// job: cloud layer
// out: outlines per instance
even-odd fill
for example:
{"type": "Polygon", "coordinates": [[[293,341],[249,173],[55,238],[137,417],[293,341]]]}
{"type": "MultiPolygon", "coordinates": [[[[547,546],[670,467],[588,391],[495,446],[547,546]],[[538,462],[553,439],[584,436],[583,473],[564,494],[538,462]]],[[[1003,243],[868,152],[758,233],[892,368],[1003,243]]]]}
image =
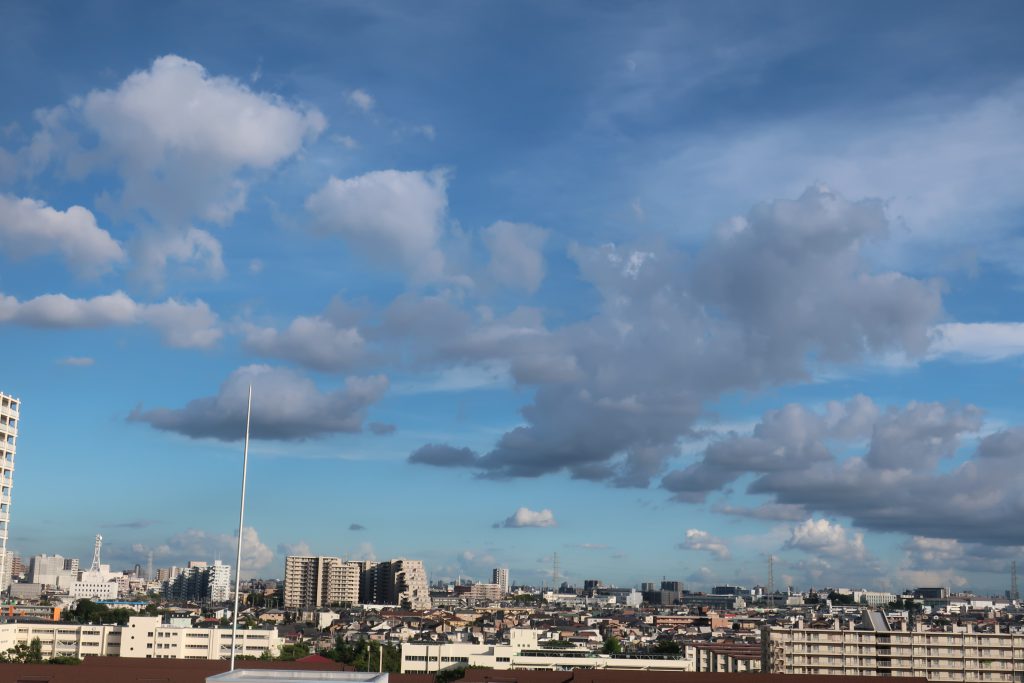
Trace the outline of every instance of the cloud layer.
{"type": "Polygon", "coordinates": [[[387,391],[388,382],[385,377],[348,378],[342,388],[332,392],[321,392],[312,381],[289,370],[262,365],[250,365],[234,371],[221,386],[217,395],[193,400],[180,409],[159,408],[147,410],[140,407],[130,412],[129,421],[146,423],[157,429],[179,433],[192,438],[212,438],[224,441],[240,440],[244,437],[248,386],[253,386],[251,432],[252,438],[292,441],[361,431],[367,410],[387,391]]]}
{"type": "MultiPolygon", "coordinates": [[[[526,424],[504,434],[490,452],[459,462],[489,477],[534,477],[566,470],[575,478],[606,480],[621,486],[646,486],[678,452],[679,440],[689,436],[706,403],[728,392],[808,379],[821,364],[849,363],[880,353],[923,354],[929,346],[929,328],[943,311],[938,284],[891,272],[874,273],[862,253],[868,242],[885,238],[889,226],[880,202],[851,202],[824,187],[811,187],[798,200],[781,200],[756,206],[749,215],[723,224],[709,245],[692,258],[676,250],[575,246],[570,252],[582,275],[601,295],[601,309],[595,316],[550,332],[536,314],[511,327],[488,321],[456,337],[462,343],[442,342],[438,351],[509,360],[516,381],[538,386],[532,403],[521,410],[526,424]],[[529,349],[529,364],[519,355],[529,349]]],[[[404,316],[405,325],[430,340],[430,327],[450,330],[468,326],[457,313],[428,313],[420,307],[404,316]]],[[[813,461],[813,451],[801,455],[813,461]]]]}

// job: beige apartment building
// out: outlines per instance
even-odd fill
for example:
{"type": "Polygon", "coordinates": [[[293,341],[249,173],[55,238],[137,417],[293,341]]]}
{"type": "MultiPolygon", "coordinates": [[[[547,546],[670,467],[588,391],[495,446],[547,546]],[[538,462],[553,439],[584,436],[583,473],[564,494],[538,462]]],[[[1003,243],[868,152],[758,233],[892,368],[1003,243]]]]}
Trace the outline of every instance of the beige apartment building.
{"type": "Polygon", "coordinates": [[[288,556],[285,561],[284,594],[284,608],[313,608],[344,604],[354,605],[360,602],[360,580],[364,563],[346,561],[336,557],[314,556],[288,556]]]}
{"type": "MultiPolygon", "coordinates": [[[[231,652],[231,629],[182,627],[161,624],[161,617],[131,617],[127,625],[84,625],[57,623],[0,623],[0,651],[6,651],[20,644],[30,644],[35,638],[40,641],[43,657],[70,656],[81,658],[87,656],[105,656],[164,659],[227,659],[231,652]]],[[[239,629],[237,654],[257,656],[269,651],[272,656],[278,654],[282,642],[275,629],[239,629]]]]}
{"type": "Polygon", "coordinates": [[[942,631],[909,630],[892,630],[881,612],[866,613],[864,621],[868,627],[860,629],[820,628],[765,628],[762,632],[762,670],[766,673],[787,673],[791,674],[925,677],[933,681],[1020,683],[1024,680],[1024,633],[1008,633],[999,631],[981,632],[969,625],[942,631]]]}

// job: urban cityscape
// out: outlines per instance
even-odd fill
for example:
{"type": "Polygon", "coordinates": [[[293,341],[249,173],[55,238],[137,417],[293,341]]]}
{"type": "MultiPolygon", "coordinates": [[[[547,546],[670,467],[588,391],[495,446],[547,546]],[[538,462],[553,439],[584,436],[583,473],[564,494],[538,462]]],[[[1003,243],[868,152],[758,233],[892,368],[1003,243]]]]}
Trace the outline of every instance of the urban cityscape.
{"type": "Polygon", "coordinates": [[[299,683],[304,680],[415,683],[786,683],[789,676],[899,677],[909,682],[1024,683],[1024,422],[1020,400],[1024,369],[1024,7],[1018,2],[675,2],[311,0],[137,3],[108,0],[69,4],[11,0],[0,3],[0,391],[0,683],[299,683]]]}

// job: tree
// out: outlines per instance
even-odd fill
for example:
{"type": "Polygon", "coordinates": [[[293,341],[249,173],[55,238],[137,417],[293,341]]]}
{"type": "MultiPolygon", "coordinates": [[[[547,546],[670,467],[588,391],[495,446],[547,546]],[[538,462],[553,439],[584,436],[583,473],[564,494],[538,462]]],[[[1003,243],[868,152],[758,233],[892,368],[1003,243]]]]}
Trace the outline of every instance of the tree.
{"type": "Polygon", "coordinates": [[[451,668],[440,671],[435,675],[435,683],[450,683],[464,678],[466,674],[466,667],[458,667],[456,668],[451,668]]]}
{"type": "Polygon", "coordinates": [[[665,639],[658,640],[651,650],[651,653],[667,655],[677,655],[681,652],[679,644],[673,641],[665,639]]]}
{"type": "Polygon", "coordinates": [[[358,671],[376,671],[381,664],[384,672],[399,673],[401,664],[400,648],[373,641],[360,640],[349,642],[337,637],[334,648],[320,652],[320,654],[333,660],[347,664],[353,667],[358,671]]]}
{"type": "Polygon", "coordinates": [[[619,654],[622,652],[622,648],[620,640],[617,637],[611,636],[605,640],[601,651],[606,654],[619,654]]]}
{"type": "Polygon", "coordinates": [[[0,661],[18,663],[43,663],[41,642],[38,638],[34,638],[29,644],[23,643],[19,643],[4,653],[0,654],[0,661]]]}
{"type": "Polygon", "coordinates": [[[281,661],[293,661],[308,656],[310,652],[309,644],[304,643],[297,643],[293,644],[285,644],[281,646],[278,658],[281,661]]]}

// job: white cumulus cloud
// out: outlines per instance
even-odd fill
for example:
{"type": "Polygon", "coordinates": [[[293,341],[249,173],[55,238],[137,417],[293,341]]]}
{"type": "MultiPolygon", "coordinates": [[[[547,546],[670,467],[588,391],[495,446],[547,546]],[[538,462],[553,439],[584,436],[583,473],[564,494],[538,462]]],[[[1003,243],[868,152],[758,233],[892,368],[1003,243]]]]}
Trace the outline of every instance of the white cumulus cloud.
{"type": "Polygon", "coordinates": [[[557,525],[553,512],[547,508],[537,511],[532,510],[526,507],[520,507],[510,516],[503,521],[494,525],[495,527],[508,528],[541,527],[552,527],[557,525]]]}
{"type": "Polygon", "coordinates": [[[51,207],[39,200],[0,194],[0,238],[4,245],[3,254],[16,259],[57,252],[73,271],[82,275],[97,275],[109,270],[114,264],[123,260],[125,255],[121,245],[105,230],[99,227],[92,212],[82,206],[74,205],[63,211],[51,207]]]}
{"type": "Polygon", "coordinates": [[[727,560],[731,558],[731,552],[726,543],[721,539],[712,535],[708,531],[692,528],[686,531],[686,537],[679,547],[691,550],[708,552],[717,559],[723,560],[727,560]]]}
{"type": "Polygon", "coordinates": [[[0,293],[0,324],[17,324],[31,327],[64,329],[81,328],[96,328],[145,324],[157,330],[168,345],[185,348],[206,348],[215,344],[222,336],[218,317],[202,299],[187,304],[171,299],[155,304],[138,303],[122,291],[86,299],[70,297],[64,294],[46,294],[24,301],[0,293]]]}
{"type": "Polygon", "coordinates": [[[410,171],[385,170],[345,179],[331,177],[323,187],[308,198],[306,204],[318,231],[327,234],[337,234],[381,263],[401,268],[415,279],[425,281],[441,279],[444,271],[445,259],[439,245],[443,232],[443,222],[447,208],[447,174],[443,171],[410,171]]]}

